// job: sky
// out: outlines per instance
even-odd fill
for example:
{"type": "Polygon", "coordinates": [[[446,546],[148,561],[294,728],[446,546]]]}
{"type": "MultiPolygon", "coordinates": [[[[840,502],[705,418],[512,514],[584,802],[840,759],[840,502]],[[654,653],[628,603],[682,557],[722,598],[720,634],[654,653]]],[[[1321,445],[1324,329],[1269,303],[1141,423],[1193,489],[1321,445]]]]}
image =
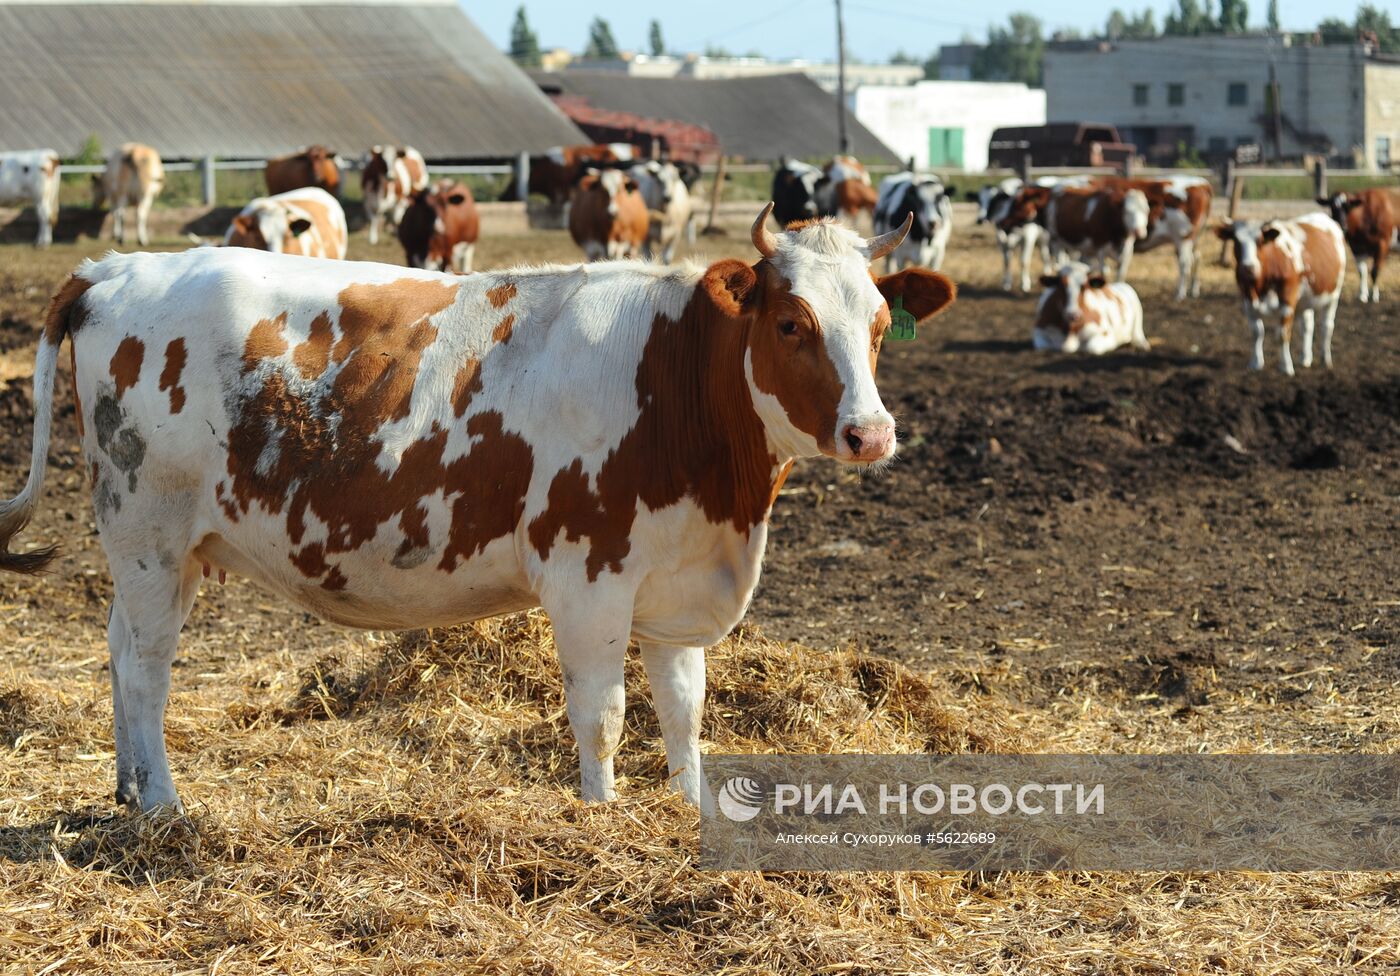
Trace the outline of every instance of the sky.
{"type": "MultiPolygon", "coordinates": [[[[607,19],[621,48],[646,50],[648,24],[653,17],[660,19],[668,48],[699,52],[711,44],[739,53],[756,49],[771,57],[802,57],[814,60],[831,60],[835,49],[834,5],[824,0],[706,0],[669,7],[654,0],[523,0],[530,21],[544,48],[565,47],[578,52],[585,46],[588,25],[595,15],[607,19]]],[[[1104,0],[1098,3],[1070,0],[981,0],[971,3],[911,3],[898,0],[844,0],[848,53],[865,61],[884,61],[899,48],[922,57],[942,44],[957,43],[967,33],[980,41],[989,23],[1004,23],[1010,13],[1027,9],[1041,18],[1049,31],[1059,27],[1075,27],[1086,33],[1100,28],[1115,5],[1131,12],[1153,6],[1160,29],[1167,12],[1176,8],[1175,0],[1104,0]]],[[[1359,0],[1280,0],[1281,21],[1286,30],[1304,30],[1331,16],[1351,21],[1359,0]]],[[[506,48],[515,11],[522,0],[461,0],[461,5],[494,42],[506,48]]],[[[1249,0],[1250,25],[1262,27],[1268,0],[1249,0]]]]}

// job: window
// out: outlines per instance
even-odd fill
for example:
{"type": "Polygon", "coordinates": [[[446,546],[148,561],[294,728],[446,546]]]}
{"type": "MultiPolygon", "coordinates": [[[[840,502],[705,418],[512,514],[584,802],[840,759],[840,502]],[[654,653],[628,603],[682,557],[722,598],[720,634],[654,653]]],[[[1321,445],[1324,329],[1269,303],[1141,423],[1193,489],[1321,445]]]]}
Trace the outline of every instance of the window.
{"type": "Polygon", "coordinates": [[[1232,82],[1228,84],[1227,95],[1227,104],[1231,106],[1243,106],[1248,104],[1248,87],[1246,83],[1240,82],[1232,82]]]}
{"type": "Polygon", "coordinates": [[[1167,104],[1170,106],[1180,106],[1184,104],[1184,84],[1180,83],[1173,83],[1167,85],[1167,104]]]}
{"type": "Polygon", "coordinates": [[[1223,153],[1228,149],[1227,140],[1223,137],[1217,136],[1213,136],[1208,138],[1208,151],[1215,153],[1223,153]]]}
{"type": "Polygon", "coordinates": [[[1391,140],[1389,136],[1377,136],[1376,141],[1376,167],[1382,169],[1388,169],[1391,165],[1391,140]]]}
{"type": "Polygon", "coordinates": [[[1146,84],[1135,84],[1132,86],[1133,94],[1133,102],[1134,106],[1146,106],[1149,102],[1149,86],[1146,84]]]}

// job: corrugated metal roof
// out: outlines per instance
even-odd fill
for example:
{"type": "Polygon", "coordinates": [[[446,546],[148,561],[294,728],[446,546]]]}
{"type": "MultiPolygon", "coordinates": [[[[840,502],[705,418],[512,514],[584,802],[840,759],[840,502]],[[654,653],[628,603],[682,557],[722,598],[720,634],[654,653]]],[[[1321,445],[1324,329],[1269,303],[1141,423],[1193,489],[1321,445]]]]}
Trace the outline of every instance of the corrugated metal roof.
{"type": "Polygon", "coordinates": [[[500,157],[588,140],[454,5],[426,2],[414,4],[162,3],[0,3],[0,150],[48,146],[64,154],[76,153],[91,133],[107,148],[133,140],[153,145],[167,157],[275,155],[314,142],[354,154],[375,143],[411,143],[430,158],[500,157]]]}
{"type": "MultiPolygon", "coordinates": [[[[716,133],[726,154],[756,160],[772,160],[783,155],[801,158],[828,157],[838,150],[836,99],[804,74],[794,73],[732,79],[655,78],[629,76],[621,73],[578,70],[553,73],[531,72],[545,92],[583,96],[596,108],[631,112],[654,118],[672,119],[704,126],[716,133]]],[[[852,153],[864,159],[895,160],[895,154],[848,112],[847,123],[852,153]]]]}

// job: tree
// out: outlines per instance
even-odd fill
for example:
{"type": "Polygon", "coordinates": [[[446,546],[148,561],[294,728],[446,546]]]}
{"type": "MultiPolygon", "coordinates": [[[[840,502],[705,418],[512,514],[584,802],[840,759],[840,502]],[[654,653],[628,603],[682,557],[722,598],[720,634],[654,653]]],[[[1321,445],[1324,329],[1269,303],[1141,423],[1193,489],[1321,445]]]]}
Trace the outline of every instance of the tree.
{"type": "Polygon", "coordinates": [[[1140,14],[1128,21],[1124,37],[1128,39],[1155,39],[1159,34],[1155,20],[1154,11],[1150,8],[1145,8],[1140,14]]]}
{"type": "Polygon", "coordinates": [[[923,63],[922,59],[916,57],[908,53],[902,47],[890,57],[889,62],[892,65],[917,65],[923,63]]]}
{"type": "Polygon", "coordinates": [[[926,58],[923,63],[924,79],[929,80],[939,80],[941,76],[940,67],[940,58],[938,52],[935,51],[926,58]]]}
{"type": "Polygon", "coordinates": [[[1109,15],[1105,27],[1105,36],[1110,40],[1118,40],[1125,36],[1127,28],[1127,19],[1120,9],[1114,8],[1109,15]]]}
{"type": "Polygon", "coordinates": [[[1356,31],[1375,32],[1382,51],[1393,52],[1400,48],[1400,30],[1392,23],[1390,15],[1387,11],[1368,4],[1363,4],[1357,8],[1354,27],[1356,31]]]}
{"type": "Polygon", "coordinates": [[[1248,12],[1248,6],[1245,0],[1220,0],[1220,10],[1218,22],[1219,30],[1223,33],[1242,33],[1247,30],[1248,12]]]}
{"type": "Polygon", "coordinates": [[[616,60],[618,56],[618,48],[610,26],[607,21],[600,17],[595,17],[589,28],[589,38],[583,57],[588,60],[616,60]]]}
{"type": "Polygon", "coordinates": [[[509,56],[517,63],[525,67],[538,67],[541,63],[541,54],[537,35],[530,27],[524,6],[520,6],[517,10],[511,33],[509,56]]]}
{"type": "Polygon", "coordinates": [[[1036,88],[1042,84],[1044,43],[1041,20],[1028,13],[1011,13],[1007,28],[989,27],[987,44],[975,53],[972,73],[975,80],[1000,80],[1019,81],[1036,88]]]}
{"type": "Polygon", "coordinates": [[[1266,27],[1271,34],[1278,34],[1280,31],[1280,15],[1279,11],[1278,0],[1269,0],[1266,17],[1266,27]]]}
{"type": "Polygon", "coordinates": [[[661,26],[659,20],[653,19],[650,24],[649,35],[649,43],[651,55],[658,57],[664,55],[666,51],[661,26]]]}
{"type": "Polygon", "coordinates": [[[1185,36],[1198,35],[1210,31],[1213,25],[1208,6],[1203,9],[1198,0],[1178,0],[1178,8],[1176,12],[1168,15],[1165,23],[1164,34],[1171,36],[1185,36]]]}

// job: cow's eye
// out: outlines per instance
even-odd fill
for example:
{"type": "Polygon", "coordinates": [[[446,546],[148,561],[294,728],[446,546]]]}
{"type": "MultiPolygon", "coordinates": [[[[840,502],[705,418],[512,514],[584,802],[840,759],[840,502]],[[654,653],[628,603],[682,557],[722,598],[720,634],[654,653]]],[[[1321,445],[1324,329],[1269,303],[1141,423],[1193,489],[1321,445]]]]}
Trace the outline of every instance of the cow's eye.
{"type": "Polygon", "coordinates": [[[779,325],[779,330],[782,335],[790,337],[798,335],[798,327],[795,321],[789,320],[784,320],[779,325]]]}

